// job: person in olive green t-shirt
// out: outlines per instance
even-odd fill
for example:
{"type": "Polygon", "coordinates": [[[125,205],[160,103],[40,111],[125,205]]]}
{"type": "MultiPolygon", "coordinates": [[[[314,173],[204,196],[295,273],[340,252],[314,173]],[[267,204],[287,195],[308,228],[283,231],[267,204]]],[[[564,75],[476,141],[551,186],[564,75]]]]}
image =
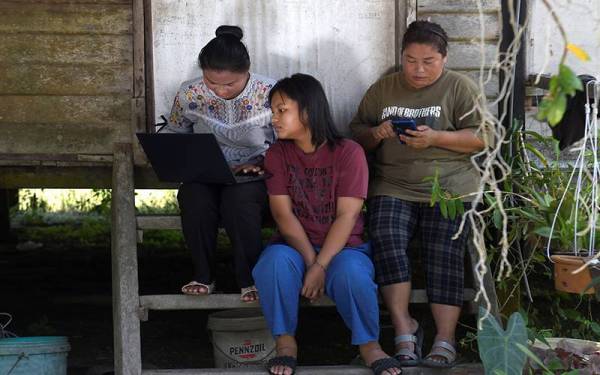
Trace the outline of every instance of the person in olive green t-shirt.
{"type": "Polygon", "coordinates": [[[468,206],[470,195],[478,190],[480,176],[469,158],[485,146],[484,137],[478,130],[481,120],[474,108],[478,95],[476,86],[464,75],[445,69],[447,58],[447,35],[439,25],[426,21],[415,21],[409,27],[402,40],[402,70],[381,79],[368,89],[350,126],[356,140],[369,152],[374,152],[368,198],[369,229],[373,247],[377,277],[395,329],[396,358],[405,366],[424,365],[432,367],[451,367],[456,360],[455,331],[463,299],[464,273],[464,252],[469,231],[465,229],[457,240],[451,240],[460,225],[460,218],[453,220],[442,217],[438,204],[430,208],[431,184],[424,178],[434,176],[437,170],[442,188],[462,197],[468,206]],[[429,354],[422,359],[421,350],[423,331],[418,322],[410,316],[408,309],[411,287],[411,271],[407,254],[408,244],[415,234],[421,237],[421,256],[427,279],[427,292],[437,330],[433,346],[429,354]],[[416,130],[406,130],[406,135],[397,135],[390,121],[395,118],[415,119],[416,130]]]}

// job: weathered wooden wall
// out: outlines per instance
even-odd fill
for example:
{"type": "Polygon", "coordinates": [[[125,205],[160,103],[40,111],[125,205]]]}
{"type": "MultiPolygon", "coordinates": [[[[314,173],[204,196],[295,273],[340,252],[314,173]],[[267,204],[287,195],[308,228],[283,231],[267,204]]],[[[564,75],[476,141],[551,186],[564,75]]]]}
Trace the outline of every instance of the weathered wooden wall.
{"type": "Polygon", "coordinates": [[[112,154],[113,141],[131,138],[133,79],[132,0],[0,0],[0,135],[0,154],[34,154],[59,155],[112,154]]]}
{"type": "MultiPolygon", "coordinates": [[[[480,66],[484,57],[483,66],[488,68],[495,62],[497,46],[501,34],[500,0],[482,0],[482,13],[481,18],[476,0],[416,0],[417,6],[417,19],[428,19],[433,22],[439,23],[448,33],[450,41],[449,45],[448,62],[449,67],[467,74],[477,82],[479,78],[480,66]],[[481,19],[484,25],[484,47],[482,56],[480,43],[481,37],[481,19]]],[[[484,85],[487,98],[495,98],[498,94],[498,76],[494,75],[492,79],[484,85]]]]}

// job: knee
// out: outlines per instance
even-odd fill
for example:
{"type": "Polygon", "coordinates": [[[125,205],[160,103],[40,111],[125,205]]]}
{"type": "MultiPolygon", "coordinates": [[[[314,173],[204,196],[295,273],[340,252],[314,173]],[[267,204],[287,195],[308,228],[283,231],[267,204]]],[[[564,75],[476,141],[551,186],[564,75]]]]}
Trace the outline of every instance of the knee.
{"type": "Polygon", "coordinates": [[[369,224],[369,235],[371,239],[376,242],[382,240],[396,237],[396,229],[392,226],[385,223],[379,223],[375,224],[369,224]]]}
{"type": "Polygon", "coordinates": [[[190,183],[188,184],[182,184],[179,189],[177,196],[177,198],[180,210],[185,210],[189,212],[195,212],[202,213],[202,211],[211,209],[216,203],[211,200],[213,198],[195,184],[190,183]]]}
{"type": "Polygon", "coordinates": [[[286,245],[280,244],[268,246],[263,252],[253,270],[253,276],[256,280],[267,275],[277,274],[282,272],[286,273],[290,273],[290,268],[294,268],[298,264],[304,264],[301,255],[294,249],[286,245]]]}
{"type": "Polygon", "coordinates": [[[372,287],[376,286],[373,279],[374,275],[374,268],[372,263],[369,258],[362,254],[355,254],[351,251],[343,251],[338,254],[332,263],[331,276],[330,282],[332,287],[337,288],[353,288],[372,287]]]}

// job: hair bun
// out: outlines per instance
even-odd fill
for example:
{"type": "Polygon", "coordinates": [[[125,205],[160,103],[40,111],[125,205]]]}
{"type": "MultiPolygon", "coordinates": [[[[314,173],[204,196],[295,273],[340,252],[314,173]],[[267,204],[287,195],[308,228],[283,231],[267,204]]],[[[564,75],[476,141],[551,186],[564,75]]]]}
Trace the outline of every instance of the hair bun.
{"type": "Polygon", "coordinates": [[[215,33],[217,37],[225,35],[230,35],[235,37],[239,40],[241,40],[243,36],[243,32],[241,28],[237,26],[224,25],[220,25],[216,30],[215,33]]]}

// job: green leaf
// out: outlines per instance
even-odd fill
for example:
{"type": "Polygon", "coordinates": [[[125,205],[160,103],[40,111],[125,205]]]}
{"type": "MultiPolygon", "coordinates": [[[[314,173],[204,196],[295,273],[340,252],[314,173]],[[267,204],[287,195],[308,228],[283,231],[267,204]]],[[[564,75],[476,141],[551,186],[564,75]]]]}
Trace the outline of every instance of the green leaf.
{"type": "Polygon", "coordinates": [[[600,336],[600,324],[599,324],[596,322],[591,322],[590,325],[590,327],[594,333],[598,336],[600,336]]]}
{"type": "Polygon", "coordinates": [[[554,358],[550,360],[547,365],[548,370],[549,370],[553,373],[560,370],[565,370],[565,369],[562,362],[557,358],[554,358]]]}
{"type": "Polygon", "coordinates": [[[558,76],[559,84],[563,92],[568,95],[574,95],[575,91],[579,91],[583,90],[583,86],[580,79],[577,76],[568,66],[561,64],[559,68],[559,74],[558,76]]]}
{"type": "Polygon", "coordinates": [[[448,201],[448,215],[451,220],[454,220],[456,217],[457,210],[456,208],[457,200],[455,199],[448,201]]]}
{"type": "Polygon", "coordinates": [[[501,213],[499,209],[495,209],[493,212],[493,219],[494,227],[497,229],[501,229],[502,227],[502,217],[501,213]]]}
{"type": "Polygon", "coordinates": [[[534,231],[534,233],[543,237],[550,238],[551,238],[551,227],[546,226],[544,227],[536,228],[534,231]]]}
{"type": "Polygon", "coordinates": [[[547,118],[549,125],[553,126],[557,125],[561,120],[565,112],[567,104],[567,98],[565,94],[561,92],[553,100],[548,110],[547,114],[547,118]]]}
{"type": "Polygon", "coordinates": [[[463,215],[465,211],[464,206],[464,202],[463,204],[462,200],[457,199],[456,201],[457,211],[459,215],[463,215]]]}
{"type": "Polygon", "coordinates": [[[541,152],[532,145],[528,143],[526,145],[525,143],[525,148],[530,152],[534,154],[546,168],[548,165],[547,159],[545,157],[541,152]]]}
{"type": "Polygon", "coordinates": [[[439,204],[441,213],[443,217],[447,219],[448,218],[448,214],[447,201],[445,200],[440,200],[439,204]]]}
{"type": "Polygon", "coordinates": [[[538,112],[536,116],[536,119],[540,121],[544,121],[547,119],[549,110],[552,104],[551,98],[545,97],[540,104],[538,108],[538,112]]]}
{"type": "MultiPolygon", "coordinates": [[[[519,313],[513,313],[508,322],[506,331],[505,332],[493,316],[489,315],[483,320],[482,324],[477,336],[478,345],[480,356],[484,366],[486,374],[492,374],[499,370],[508,375],[521,375],[526,361],[526,354],[518,346],[519,344],[525,347],[527,343],[527,333],[524,321],[522,317],[519,313]]],[[[479,318],[484,316],[485,310],[480,308],[479,318]]]]}
{"type": "Polygon", "coordinates": [[[550,371],[549,370],[543,363],[529,348],[524,345],[520,343],[516,343],[515,345],[527,356],[532,360],[539,366],[546,371],[550,371]]]}

